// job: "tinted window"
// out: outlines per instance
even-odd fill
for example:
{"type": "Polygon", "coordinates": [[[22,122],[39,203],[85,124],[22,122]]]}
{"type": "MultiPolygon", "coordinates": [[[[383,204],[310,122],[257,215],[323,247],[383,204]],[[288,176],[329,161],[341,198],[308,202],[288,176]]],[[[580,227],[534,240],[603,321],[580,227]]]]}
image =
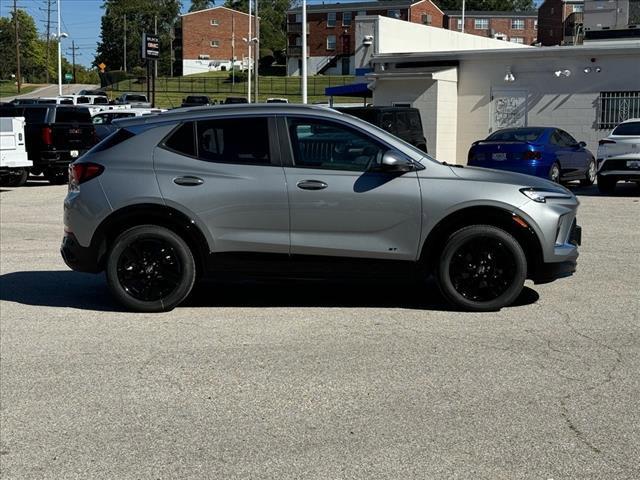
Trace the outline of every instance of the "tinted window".
{"type": "Polygon", "coordinates": [[[342,109],[337,109],[340,111],[347,114],[352,115],[370,123],[377,125],[377,120],[378,112],[372,109],[348,108],[344,108],[342,109]]]}
{"type": "Polygon", "coordinates": [[[90,103],[90,99],[87,97],[77,97],[76,103],[79,104],[88,104],[90,103]]]}
{"type": "Polygon", "coordinates": [[[134,136],[135,134],[123,128],[117,130],[99,143],[90,151],[94,153],[112,148],[113,147],[134,136]]]}
{"type": "Polygon", "coordinates": [[[178,127],[164,143],[166,147],[179,153],[191,156],[195,156],[196,154],[194,136],[194,122],[187,122],[178,127]]]}
{"type": "Polygon", "coordinates": [[[355,130],[337,123],[322,120],[298,118],[288,119],[295,165],[298,167],[317,168],[332,170],[341,170],[364,171],[370,168],[381,160],[382,155],[386,149],[369,137],[355,130]]]}
{"type": "Polygon", "coordinates": [[[640,136],[640,122],[628,122],[620,125],[613,130],[612,135],[635,136],[640,136]]]}
{"type": "Polygon", "coordinates": [[[98,104],[108,104],[108,98],[104,97],[97,97],[96,99],[95,97],[93,103],[97,105],[98,104]]]}
{"type": "Polygon", "coordinates": [[[417,130],[421,132],[422,130],[420,117],[418,112],[416,111],[410,111],[406,113],[408,114],[407,115],[410,127],[413,130],[417,130]]]}
{"type": "Polygon", "coordinates": [[[565,144],[565,146],[574,146],[578,143],[571,135],[564,131],[560,130],[560,134],[565,144]]]}
{"type": "Polygon", "coordinates": [[[145,96],[141,95],[127,95],[126,97],[126,101],[143,102],[147,102],[147,100],[145,96]]]}
{"type": "Polygon", "coordinates": [[[206,120],[197,122],[197,136],[198,158],[208,161],[247,164],[270,164],[268,122],[266,118],[243,118],[239,119],[206,120]]]}
{"type": "Polygon", "coordinates": [[[90,114],[87,108],[57,108],[56,111],[55,122],[60,123],[90,123],[92,122],[90,114]]]}
{"type": "Polygon", "coordinates": [[[488,137],[487,140],[494,141],[536,141],[543,133],[545,129],[539,128],[521,128],[517,129],[507,129],[498,131],[488,137]]]}

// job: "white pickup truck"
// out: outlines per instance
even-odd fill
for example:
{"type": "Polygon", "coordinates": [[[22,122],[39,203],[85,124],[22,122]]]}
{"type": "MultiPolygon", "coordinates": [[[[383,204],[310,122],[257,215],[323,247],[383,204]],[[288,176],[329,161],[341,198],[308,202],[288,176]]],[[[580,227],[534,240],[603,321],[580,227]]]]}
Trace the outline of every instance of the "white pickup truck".
{"type": "Polygon", "coordinates": [[[0,118],[0,185],[13,187],[25,185],[29,173],[29,169],[34,164],[28,159],[25,142],[25,117],[8,117],[6,118],[0,118]]]}

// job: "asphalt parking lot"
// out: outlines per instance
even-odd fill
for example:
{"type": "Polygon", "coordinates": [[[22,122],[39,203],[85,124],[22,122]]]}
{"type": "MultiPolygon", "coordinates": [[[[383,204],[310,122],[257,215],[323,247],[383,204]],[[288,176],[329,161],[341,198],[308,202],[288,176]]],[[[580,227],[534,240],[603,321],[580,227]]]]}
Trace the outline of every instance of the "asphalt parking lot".
{"type": "Polygon", "coordinates": [[[103,277],[68,271],[58,252],[62,231],[62,201],[67,189],[33,182],[29,186],[0,192],[0,421],[0,473],[3,479],[47,478],[172,479],[197,478],[412,479],[639,479],[640,467],[640,193],[634,186],[619,186],[615,196],[599,196],[596,188],[576,190],[582,203],[578,219],[584,230],[578,274],[548,285],[528,286],[517,305],[489,315],[449,311],[431,285],[328,285],[312,283],[204,285],[189,304],[170,313],[148,315],[123,312],[110,299],[103,277]]]}

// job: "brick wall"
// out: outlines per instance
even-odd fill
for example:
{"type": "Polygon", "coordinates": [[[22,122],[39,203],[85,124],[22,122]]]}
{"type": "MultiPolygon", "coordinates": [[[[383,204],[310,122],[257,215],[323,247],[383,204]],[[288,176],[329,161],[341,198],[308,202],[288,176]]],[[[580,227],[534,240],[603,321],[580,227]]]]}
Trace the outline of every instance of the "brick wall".
{"type": "Polygon", "coordinates": [[[210,60],[229,60],[232,56],[232,34],[235,29],[235,55],[239,60],[248,55],[247,44],[241,39],[247,37],[249,25],[249,15],[226,8],[220,7],[182,16],[182,51],[183,59],[188,60],[198,59],[202,55],[209,55],[210,60]],[[218,41],[218,47],[210,46],[213,39],[218,41]],[[212,20],[217,21],[217,25],[211,25],[212,20]]]}
{"type": "MultiPolygon", "coordinates": [[[[522,43],[526,45],[531,45],[536,41],[537,37],[536,18],[528,17],[519,17],[515,14],[514,17],[477,17],[488,20],[488,25],[486,29],[479,29],[475,28],[475,22],[476,18],[472,16],[465,16],[465,24],[464,33],[492,38],[492,34],[503,34],[507,36],[507,40],[514,38],[523,38],[522,43]],[[524,29],[516,29],[512,28],[512,20],[519,19],[524,20],[524,29]]],[[[460,17],[446,16],[445,23],[450,30],[459,31],[457,24],[460,17]]]]}
{"type": "Polygon", "coordinates": [[[538,38],[543,46],[562,45],[564,38],[564,31],[565,21],[570,14],[574,12],[574,6],[566,3],[561,0],[547,0],[538,8],[538,27],[539,33],[538,38]]]}
{"type": "Polygon", "coordinates": [[[430,1],[422,1],[424,2],[417,3],[411,6],[409,10],[409,20],[413,23],[417,23],[442,28],[444,15],[443,12],[430,1]],[[429,19],[431,23],[427,23],[429,19]]]}

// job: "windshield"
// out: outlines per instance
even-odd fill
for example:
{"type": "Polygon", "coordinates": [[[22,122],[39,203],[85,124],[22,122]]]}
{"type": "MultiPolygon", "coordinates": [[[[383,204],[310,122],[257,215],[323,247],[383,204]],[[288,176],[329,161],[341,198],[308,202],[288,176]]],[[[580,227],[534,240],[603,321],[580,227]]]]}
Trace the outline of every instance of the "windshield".
{"type": "Polygon", "coordinates": [[[145,96],[141,95],[127,95],[126,98],[127,101],[146,102],[147,102],[147,100],[145,96]]]}
{"type": "Polygon", "coordinates": [[[542,128],[518,128],[516,129],[507,129],[498,131],[489,136],[486,140],[493,141],[517,141],[532,142],[538,140],[545,130],[542,128]]]}

